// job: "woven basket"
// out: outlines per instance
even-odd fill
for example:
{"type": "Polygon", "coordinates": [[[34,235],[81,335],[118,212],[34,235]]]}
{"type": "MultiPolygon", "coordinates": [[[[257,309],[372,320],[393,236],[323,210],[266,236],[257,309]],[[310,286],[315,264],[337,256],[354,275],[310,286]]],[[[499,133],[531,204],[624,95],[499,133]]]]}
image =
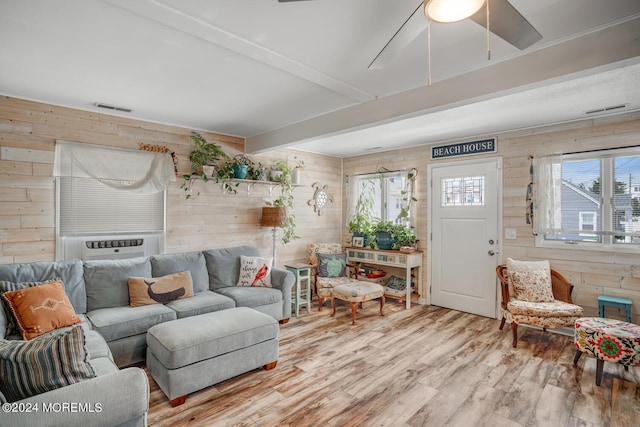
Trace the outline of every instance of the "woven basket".
{"type": "Polygon", "coordinates": [[[261,226],[266,227],[282,227],[283,222],[287,217],[287,209],[283,207],[263,206],[262,211],[261,226]]]}

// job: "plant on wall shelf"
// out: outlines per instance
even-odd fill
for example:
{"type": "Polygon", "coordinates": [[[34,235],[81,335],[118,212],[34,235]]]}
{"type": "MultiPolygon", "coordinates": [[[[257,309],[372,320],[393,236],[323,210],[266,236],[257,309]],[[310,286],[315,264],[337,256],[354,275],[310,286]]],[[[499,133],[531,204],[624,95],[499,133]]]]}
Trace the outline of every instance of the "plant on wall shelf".
{"type": "Polygon", "coordinates": [[[232,166],[235,179],[246,179],[250,172],[252,172],[255,167],[254,162],[243,154],[239,154],[234,156],[232,166]]]}
{"type": "MultiPolygon", "coordinates": [[[[199,174],[205,173],[202,170],[203,166],[216,166],[216,161],[223,159],[227,159],[230,157],[223,151],[222,147],[214,143],[209,142],[201,135],[194,131],[191,134],[190,138],[194,145],[193,151],[188,155],[191,162],[191,168],[194,173],[199,174]]],[[[209,173],[209,177],[213,175],[209,173]]]]}
{"type": "Polygon", "coordinates": [[[206,183],[210,178],[214,178],[217,182],[218,178],[216,170],[217,166],[216,162],[222,159],[229,159],[229,156],[223,151],[222,147],[214,143],[208,142],[203,136],[196,132],[192,131],[190,138],[195,148],[190,152],[189,157],[191,163],[192,175],[187,174],[183,175],[184,180],[180,188],[185,191],[187,200],[193,196],[191,191],[193,182],[192,176],[198,176],[206,183]]]}

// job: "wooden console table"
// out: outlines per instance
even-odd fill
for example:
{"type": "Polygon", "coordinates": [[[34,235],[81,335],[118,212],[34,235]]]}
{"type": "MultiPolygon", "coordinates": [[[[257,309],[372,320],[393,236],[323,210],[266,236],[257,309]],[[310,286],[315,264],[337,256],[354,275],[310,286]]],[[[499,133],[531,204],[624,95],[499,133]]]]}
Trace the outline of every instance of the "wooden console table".
{"type": "Polygon", "coordinates": [[[417,280],[417,289],[419,293],[422,289],[422,252],[418,251],[410,253],[402,253],[398,251],[388,250],[377,250],[361,248],[347,248],[347,264],[362,263],[403,268],[405,269],[405,278],[407,283],[406,290],[406,308],[409,309],[411,305],[411,274],[412,268],[417,268],[416,276],[417,280]]]}

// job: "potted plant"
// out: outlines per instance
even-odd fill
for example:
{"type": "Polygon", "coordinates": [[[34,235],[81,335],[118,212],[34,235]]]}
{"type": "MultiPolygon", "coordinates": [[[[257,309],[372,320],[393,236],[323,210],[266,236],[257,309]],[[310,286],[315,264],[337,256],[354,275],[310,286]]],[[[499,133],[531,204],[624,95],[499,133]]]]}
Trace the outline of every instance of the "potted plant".
{"type": "Polygon", "coordinates": [[[404,224],[405,227],[409,227],[411,209],[413,204],[417,202],[417,199],[414,194],[415,188],[415,181],[417,174],[417,168],[412,168],[407,174],[407,178],[404,187],[401,191],[402,202],[401,210],[396,219],[399,223],[404,224]]]}
{"type": "Polygon", "coordinates": [[[374,185],[373,181],[368,180],[363,182],[361,191],[354,207],[354,213],[349,222],[349,232],[355,237],[363,237],[365,246],[372,246],[373,227],[379,220],[374,215],[374,202],[372,197],[370,197],[371,192],[367,188],[374,185]]]}
{"type": "Polygon", "coordinates": [[[293,172],[286,160],[276,160],[272,166],[271,169],[270,177],[272,181],[280,182],[284,184],[283,185],[291,187],[292,183],[292,176],[293,172]]]}
{"type": "Polygon", "coordinates": [[[219,168],[215,177],[215,182],[221,184],[222,189],[224,193],[236,194],[239,183],[231,181],[235,178],[234,166],[236,162],[232,159],[227,159],[219,168]]]}
{"type": "Polygon", "coordinates": [[[271,168],[271,172],[277,171],[280,172],[278,182],[281,182],[281,195],[272,202],[266,202],[267,206],[284,209],[286,210],[282,224],[283,233],[282,240],[283,244],[286,244],[295,239],[300,238],[295,234],[296,222],[295,216],[290,211],[293,207],[293,198],[292,191],[293,189],[291,180],[292,174],[292,170],[285,160],[277,160],[271,168]]]}
{"type": "Polygon", "coordinates": [[[413,230],[401,224],[397,224],[392,234],[394,241],[393,249],[410,248],[417,249],[417,244],[418,240],[413,230]]]}
{"type": "Polygon", "coordinates": [[[234,178],[239,179],[246,179],[250,169],[253,169],[255,163],[243,154],[239,154],[234,156],[232,166],[233,171],[234,175],[234,178]]]}
{"type": "Polygon", "coordinates": [[[298,158],[299,157],[295,157],[297,160],[296,166],[293,168],[292,173],[292,183],[295,184],[300,184],[301,182],[301,169],[303,169],[305,165],[303,160],[298,158]]]}
{"type": "Polygon", "coordinates": [[[389,221],[378,221],[373,228],[375,235],[375,242],[379,249],[388,250],[392,249],[394,245],[395,241],[394,237],[396,230],[396,226],[393,222],[389,221]]]}
{"type": "Polygon", "coordinates": [[[254,180],[263,181],[267,180],[267,168],[260,162],[259,161],[256,165],[255,162],[252,168],[251,167],[249,172],[254,180]]]}
{"type": "Polygon", "coordinates": [[[194,174],[210,177],[214,175],[216,162],[221,159],[227,159],[230,157],[222,150],[221,146],[214,143],[207,142],[203,136],[192,130],[190,138],[194,145],[194,149],[190,152],[189,157],[191,164],[191,168],[194,174]],[[207,167],[206,171],[203,169],[207,167]]]}

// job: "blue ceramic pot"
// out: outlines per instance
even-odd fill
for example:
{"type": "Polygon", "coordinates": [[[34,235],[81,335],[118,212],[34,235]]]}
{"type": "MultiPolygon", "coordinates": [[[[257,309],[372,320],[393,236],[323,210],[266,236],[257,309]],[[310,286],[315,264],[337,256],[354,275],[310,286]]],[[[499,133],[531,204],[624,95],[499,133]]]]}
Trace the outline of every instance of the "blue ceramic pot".
{"type": "Polygon", "coordinates": [[[234,178],[239,179],[245,179],[248,173],[248,165],[240,164],[233,164],[232,166],[234,174],[234,178]]]}
{"type": "Polygon", "coordinates": [[[394,240],[389,232],[376,232],[376,242],[379,249],[388,250],[392,249],[394,242],[394,240]]]}

